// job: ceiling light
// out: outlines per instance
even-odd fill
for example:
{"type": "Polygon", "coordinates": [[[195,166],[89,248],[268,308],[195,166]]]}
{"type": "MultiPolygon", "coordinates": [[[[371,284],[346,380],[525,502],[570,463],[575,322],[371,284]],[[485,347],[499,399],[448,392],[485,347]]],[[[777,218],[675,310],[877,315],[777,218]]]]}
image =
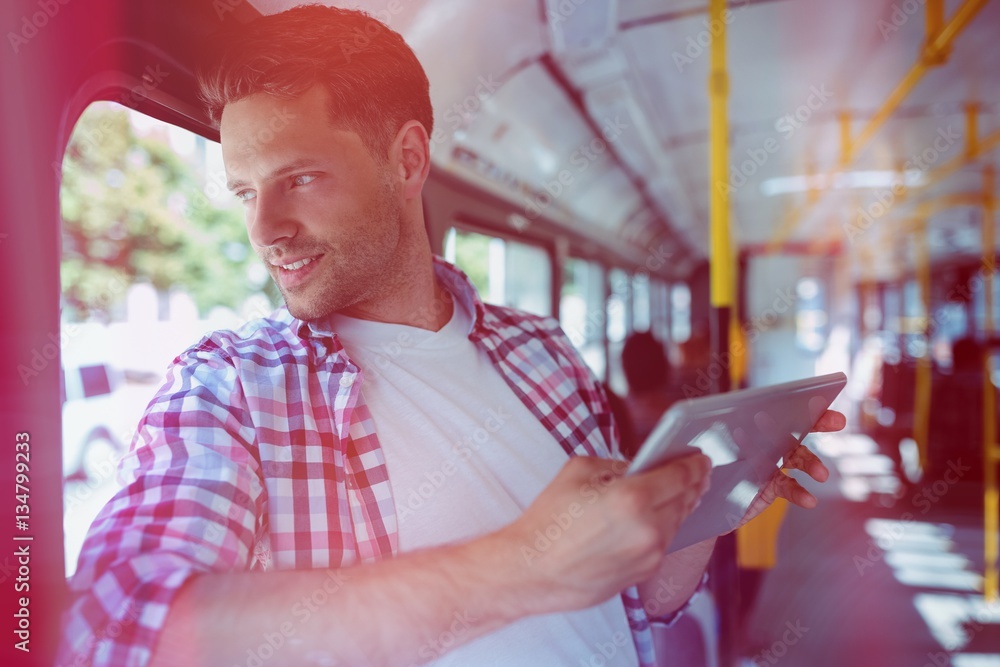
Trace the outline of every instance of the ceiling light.
{"type": "Polygon", "coordinates": [[[803,175],[770,178],[761,183],[760,190],[763,195],[768,197],[783,194],[800,193],[814,190],[865,189],[890,188],[901,180],[908,187],[920,186],[926,182],[923,172],[915,168],[904,172],[889,170],[875,170],[844,172],[839,172],[829,176],[825,174],[803,175]]]}

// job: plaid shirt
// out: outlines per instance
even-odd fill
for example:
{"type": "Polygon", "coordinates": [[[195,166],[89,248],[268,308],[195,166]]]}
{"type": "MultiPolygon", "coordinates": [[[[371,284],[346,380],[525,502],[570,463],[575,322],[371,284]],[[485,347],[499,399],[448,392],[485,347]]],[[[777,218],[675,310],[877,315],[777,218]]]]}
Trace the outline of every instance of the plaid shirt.
{"type": "MultiPolygon", "coordinates": [[[[174,595],[189,576],[197,573],[255,569],[336,568],[377,561],[397,554],[397,520],[384,458],[362,391],[363,373],[347,356],[336,335],[317,322],[298,321],[282,307],[269,318],[252,322],[239,330],[215,332],[181,354],[168,370],[166,381],[148,407],[119,473],[124,485],[94,521],[81,552],[77,571],[70,583],[72,599],[64,620],[64,637],[58,664],[146,665],[174,595]]],[[[465,274],[435,258],[436,276],[476,314],[470,340],[486,353],[514,392],[568,454],[609,457],[618,446],[606,395],[554,320],[482,303],[465,274]]],[[[649,623],[634,587],[622,594],[641,665],[655,665],[649,623]]]]}

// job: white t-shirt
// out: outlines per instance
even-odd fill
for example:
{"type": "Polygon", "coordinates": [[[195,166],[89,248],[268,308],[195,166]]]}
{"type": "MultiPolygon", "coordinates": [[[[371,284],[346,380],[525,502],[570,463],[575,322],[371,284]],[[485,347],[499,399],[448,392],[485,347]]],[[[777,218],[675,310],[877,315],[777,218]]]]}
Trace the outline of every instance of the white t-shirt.
{"type": "MultiPolygon", "coordinates": [[[[509,387],[488,357],[467,338],[473,324],[471,315],[456,297],[453,317],[439,332],[414,327],[334,316],[332,324],[351,358],[364,370],[362,392],[370,409],[385,457],[399,522],[399,550],[403,552],[449,543],[462,542],[508,525],[522,513],[567,461],[569,456],[509,387]]],[[[601,605],[580,611],[529,617],[456,649],[429,663],[435,666],[636,665],[638,660],[622,601],[616,596],[601,605]]],[[[423,647],[421,658],[434,658],[437,647],[445,648],[454,641],[446,632],[436,647],[423,647]]],[[[459,634],[469,626],[458,615],[452,629],[459,634]]]]}

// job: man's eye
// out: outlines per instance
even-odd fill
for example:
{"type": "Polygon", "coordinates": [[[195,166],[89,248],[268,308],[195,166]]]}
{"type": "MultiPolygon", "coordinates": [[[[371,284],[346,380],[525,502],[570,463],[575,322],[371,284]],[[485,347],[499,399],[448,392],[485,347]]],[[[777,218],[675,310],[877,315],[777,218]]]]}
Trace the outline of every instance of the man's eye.
{"type": "Polygon", "coordinates": [[[248,202],[256,197],[256,193],[251,190],[242,190],[234,194],[238,199],[243,202],[248,202]]]}
{"type": "Polygon", "coordinates": [[[307,184],[311,182],[316,179],[316,175],[308,174],[301,175],[297,175],[292,179],[295,186],[299,186],[307,184]]]}

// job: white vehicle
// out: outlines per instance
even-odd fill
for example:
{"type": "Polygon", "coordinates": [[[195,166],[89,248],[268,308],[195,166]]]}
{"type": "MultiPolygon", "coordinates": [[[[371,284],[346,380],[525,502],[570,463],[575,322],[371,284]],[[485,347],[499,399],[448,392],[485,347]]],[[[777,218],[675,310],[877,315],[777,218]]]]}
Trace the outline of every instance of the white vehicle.
{"type": "Polygon", "coordinates": [[[117,459],[125,452],[127,445],[116,432],[114,427],[117,402],[113,393],[123,383],[124,373],[104,362],[87,365],[72,366],[62,369],[63,476],[66,481],[98,481],[107,477],[112,467],[107,464],[117,459]]]}

